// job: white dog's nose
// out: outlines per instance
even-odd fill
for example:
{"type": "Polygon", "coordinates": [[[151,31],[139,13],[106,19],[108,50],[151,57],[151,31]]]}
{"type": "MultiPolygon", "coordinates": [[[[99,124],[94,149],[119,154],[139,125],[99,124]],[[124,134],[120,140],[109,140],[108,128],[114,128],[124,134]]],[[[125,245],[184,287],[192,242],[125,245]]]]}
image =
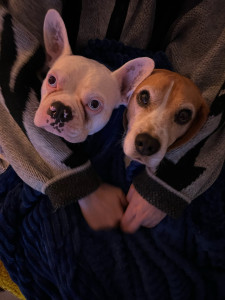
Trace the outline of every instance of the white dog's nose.
{"type": "Polygon", "coordinates": [[[147,133],[141,133],[136,136],[135,142],[135,146],[138,153],[144,156],[150,156],[156,153],[160,148],[160,143],[158,140],[147,133]]]}
{"type": "Polygon", "coordinates": [[[62,102],[58,101],[52,103],[47,112],[47,114],[51,116],[51,118],[55,120],[55,124],[60,123],[68,122],[69,121],[73,119],[72,113],[72,109],[68,106],[65,106],[62,102]]]}

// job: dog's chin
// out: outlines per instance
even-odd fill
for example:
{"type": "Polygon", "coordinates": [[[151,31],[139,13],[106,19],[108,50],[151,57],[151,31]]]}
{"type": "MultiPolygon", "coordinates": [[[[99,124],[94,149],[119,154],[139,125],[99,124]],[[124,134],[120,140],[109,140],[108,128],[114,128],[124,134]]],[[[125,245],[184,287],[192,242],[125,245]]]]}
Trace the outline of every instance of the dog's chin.
{"type": "Polygon", "coordinates": [[[160,165],[161,159],[153,159],[149,161],[149,159],[145,164],[145,165],[148,170],[149,171],[154,174],[155,174],[159,165],[160,165]]]}
{"type": "Polygon", "coordinates": [[[160,164],[162,160],[162,158],[161,157],[147,156],[143,156],[139,154],[135,151],[132,153],[125,153],[130,159],[138,162],[146,166],[151,173],[156,173],[157,169],[160,164]]]}
{"type": "Polygon", "coordinates": [[[85,141],[88,135],[87,133],[71,132],[63,130],[61,133],[59,129],[55,129],[51,127],[47,126],[41,126],[40,128],[44,129],[46,131],[62,138],[68,142],[73,143],[80,143],[85,141]]]}
{"type": "Polygon", "coordinates": [[[62,133],[58,133],[54,131],[51,131],[52,133],[61,137],[68,142],[73,143],[80,143],[84,142],[87,138],[88,135],[85,133],[75,133],[65,132],[65,131],[62,133]]]}
{"type": "Polygon", "coordinates": [[[87,137],[87,135],[83,136],[79,136],[75,137],[67,135],[66,136],[62,135],[61,137],[65,139],[67,142],[74,143],[81,143],[85,141],[87,137]]]}

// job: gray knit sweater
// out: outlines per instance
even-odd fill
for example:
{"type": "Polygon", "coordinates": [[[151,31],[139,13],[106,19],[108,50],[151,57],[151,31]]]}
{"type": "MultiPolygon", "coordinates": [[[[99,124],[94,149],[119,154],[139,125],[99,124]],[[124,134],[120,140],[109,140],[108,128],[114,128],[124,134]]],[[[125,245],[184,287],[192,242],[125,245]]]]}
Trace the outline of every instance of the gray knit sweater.
{"type": "MultiPolygon", "coordinates": [[[[126,45],[140,48],[159,47],[152,42],[161,40],[158,36],[160,13],[163,9],[162,2],[153,0],[108,1],[95,1],[87,0],[79,1],[41,0],[37,2],[33,0],[7,0],[0,3],[0,40],[1,44],[0,63],[0,151],[0,169],[2,173],[10,163],[19,176],[32,187],[48,195],[56,208],[60,206],[79,199],[94,191],[99,185],[99,179],[82,149],[82,145],[71,145],[57,137],[33,125],[34,115],[39,103],[42,72],[45,68],[42,31],[43,21],[46,11],[50,8],[56,8],[61,12],[68,30],[69,39],[74,53],[86,46],[89,39],[106,38],[120,40],[126,45]]],[[[173,66],[174,70],[190,78],[198,85],[211,108],[210,115],[205,125],[196,137],[185,145],[168,153],[165,162],[156,175],[150,175],[147,170],[138,176],[134,181],[137,190],[145,199],[173,216],[177,216],[187,204],[204,191],[215,181],[219,174],[225,158],[225,133],[224,122],[225,100],[225,20],[224,16],[225,4],[224,0],[207,0],[199,1],[185,1],[179,8],[176,15],[165,22],[166,34],[161,35],[162,46],[173,66]]],[[[171,16],[175,6],[180,1],[173,1],[170,8],[171,16]]]]}

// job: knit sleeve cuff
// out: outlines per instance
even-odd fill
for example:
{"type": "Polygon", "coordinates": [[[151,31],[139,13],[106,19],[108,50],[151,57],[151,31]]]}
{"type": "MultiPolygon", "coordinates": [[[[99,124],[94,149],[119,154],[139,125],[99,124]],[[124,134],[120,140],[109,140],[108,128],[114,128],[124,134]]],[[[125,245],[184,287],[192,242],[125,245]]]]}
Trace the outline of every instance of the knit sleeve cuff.
{"type": "Polygon", "coordinates": [[[135,188],[140,195],[150,203],[166,213],[173,218],[177,218],[180,216],[190,200],[186,196],[174,189],[166,183],[153,174],[148,174],[146,170],[140,173],[134,178],[133,183],[135,188]]]}
{"type": "Polygon", "coordinates": [[[91,165],[89,161],[84,165],[79,167],[63,173],[53,178],[46,183],[43,188],[42,192],[49,197],[54,208],[58,208],[69,204],[77,201],[82,198],[87,196],[96,190],[99,186],[101,182],[100,179],[91,165]]]}

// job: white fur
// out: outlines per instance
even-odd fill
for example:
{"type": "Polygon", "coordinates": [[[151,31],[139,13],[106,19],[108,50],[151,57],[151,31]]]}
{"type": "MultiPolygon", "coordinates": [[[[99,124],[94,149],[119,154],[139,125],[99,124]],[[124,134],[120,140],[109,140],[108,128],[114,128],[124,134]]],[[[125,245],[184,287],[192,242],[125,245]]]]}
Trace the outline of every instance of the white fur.
{"type": "Polygon", "coordinates": [[[72,55],[64,23],[57,11],[50,9],[46,15],[44,25],[44,38],[48,62],[50,69],[42,86],[40,105],[36,113],[34,120],[35,125],[74,143],[84,141],[88,135],[96,132],[103,128],[108,121],[114,108],[118,107],[121,104],[127,105],[128,101],[134,90],[140,82],[150,74],[154,68],[154,62],[149,58],[145,57],[132,60],[114,72],[109,71],[106,67],[96,61],[79,56],[72,55]],[[46,113],[54,101],[59,101],[71,108],[73,119],[65,123],[62,129],[58,130],[51,126],[52,118],[46,113]],[[95,99],[101,103],[101,109],[98,111],[91,111],[88,106],[89,101],[95,99]],[[57,88],[54,89],[48,86],[48,76],[53,75],[57,78],[57,88]]]}

